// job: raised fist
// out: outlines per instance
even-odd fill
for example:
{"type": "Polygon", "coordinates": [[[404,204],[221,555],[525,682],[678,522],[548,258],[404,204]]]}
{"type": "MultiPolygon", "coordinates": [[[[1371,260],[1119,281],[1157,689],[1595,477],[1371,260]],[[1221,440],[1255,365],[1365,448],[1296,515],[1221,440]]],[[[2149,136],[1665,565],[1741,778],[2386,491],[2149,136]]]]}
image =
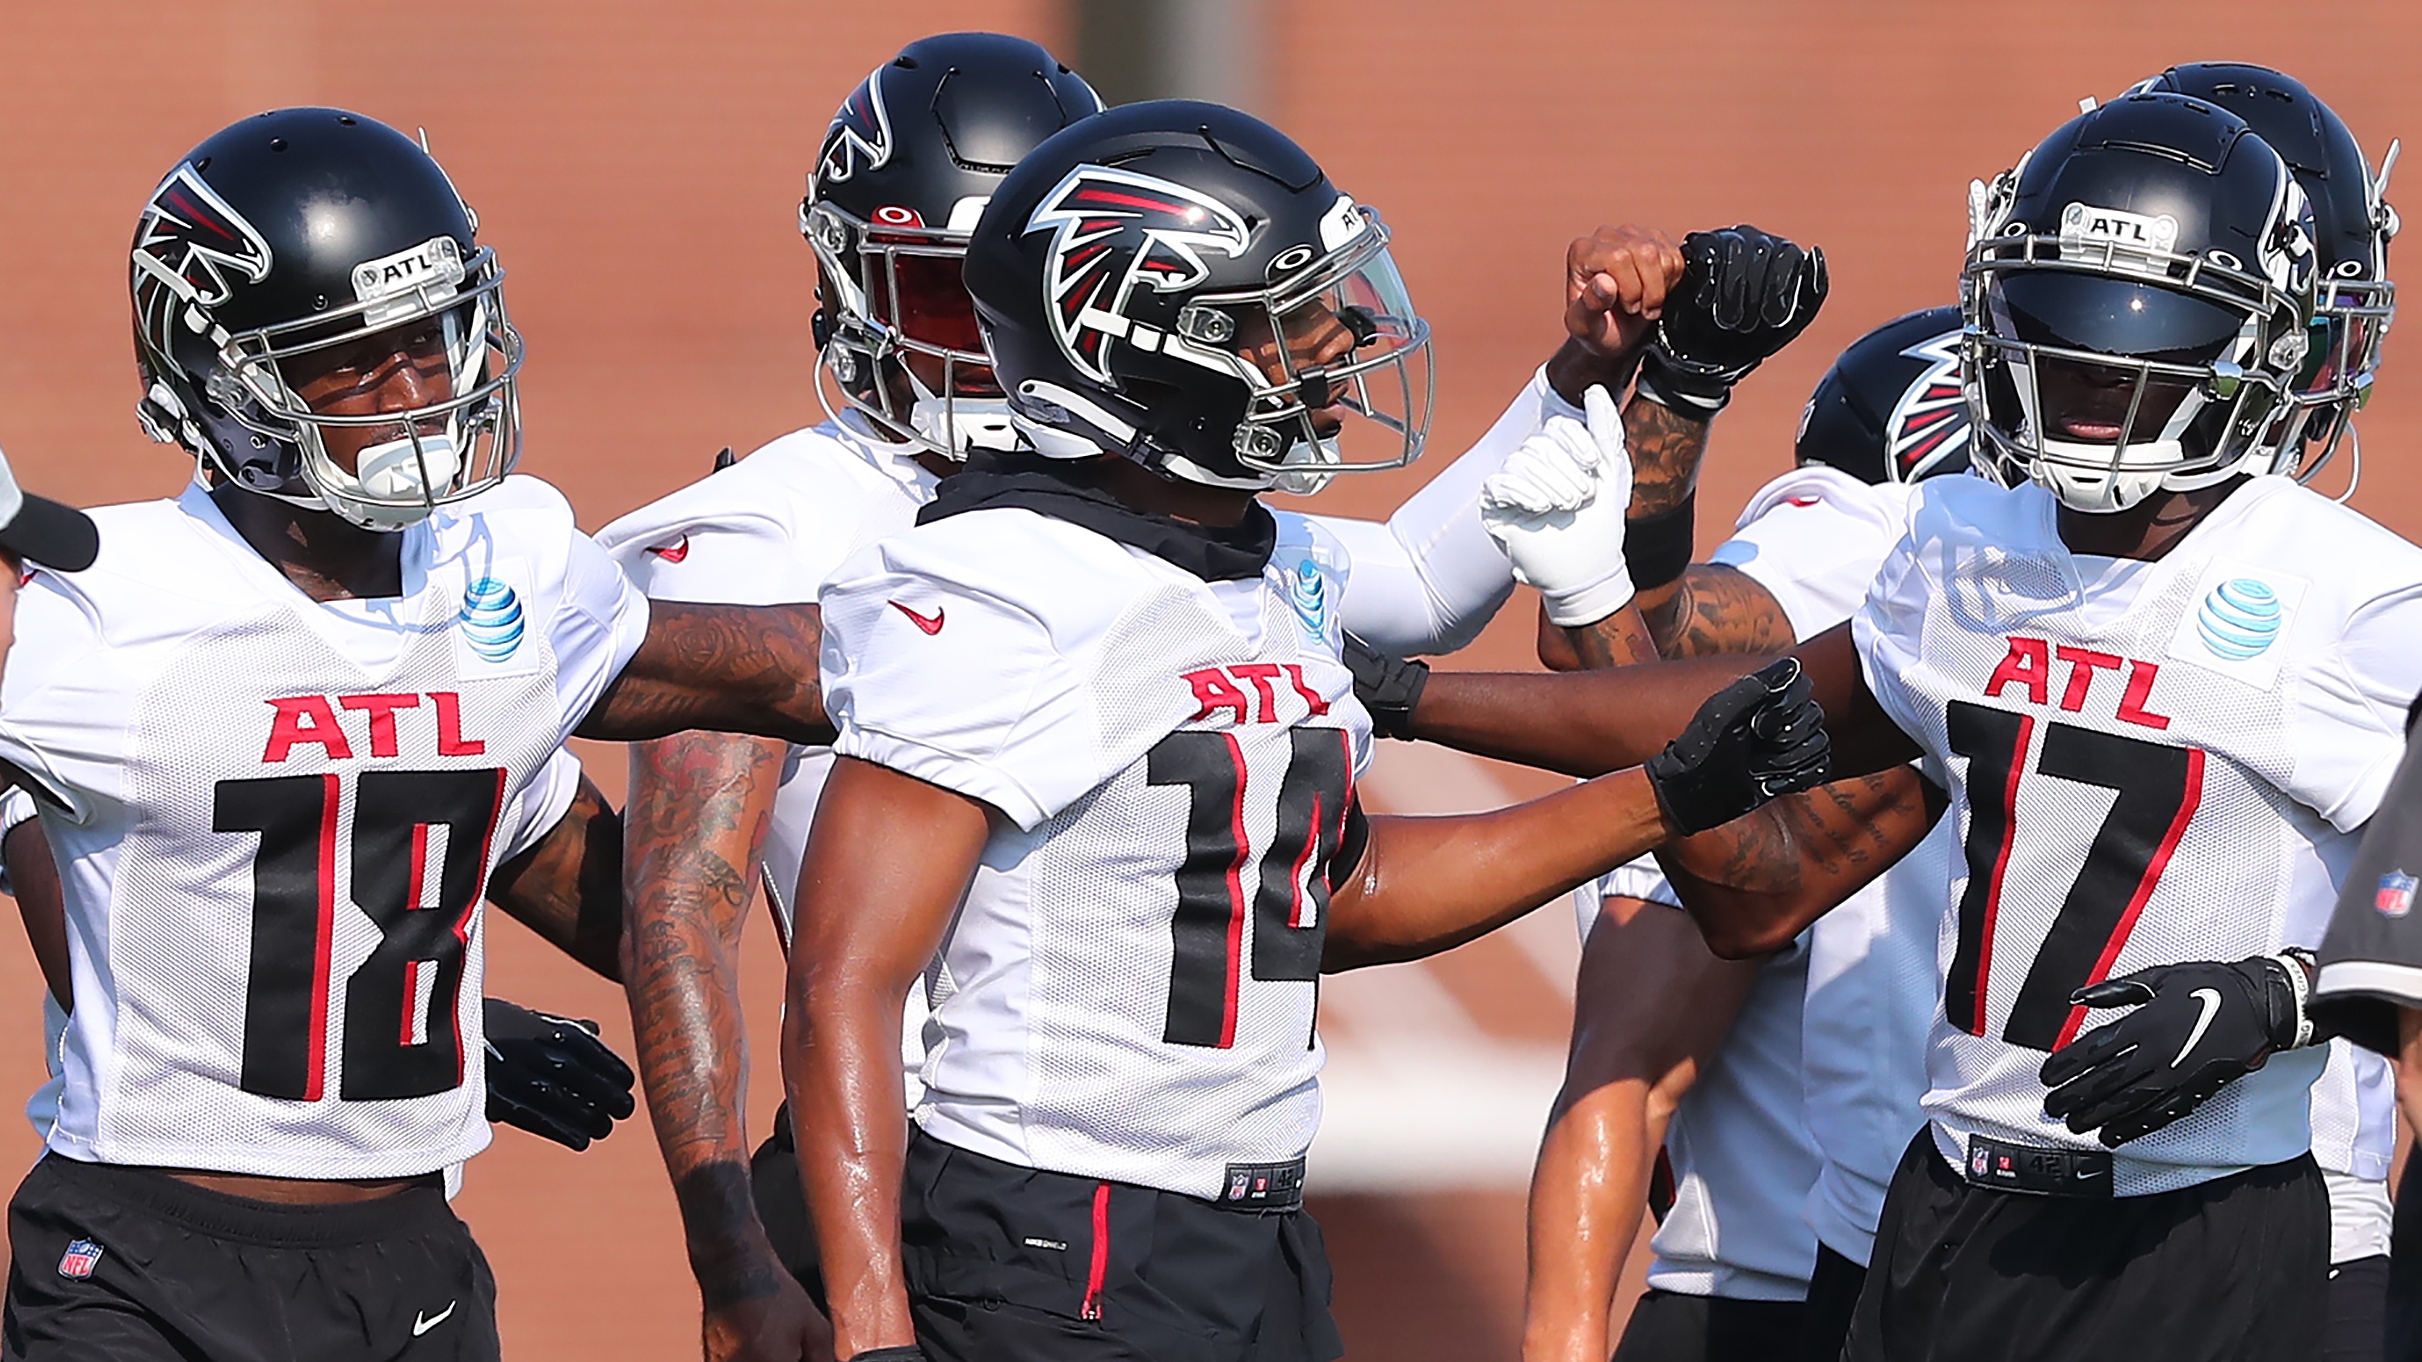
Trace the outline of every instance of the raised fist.
{"type": "Polygon", "coordinates": [[[1829,287],[1824,255],[1746,224],[1718,231],[1692,233],[1681,243],[1685,266],[1681,280],[1666,299],[1641,372],[1651,396],[1671,406],[1680,400],[1711,413],[1726,404],[1732,386],[1805,330],[1821,308],[1829,287]]]}

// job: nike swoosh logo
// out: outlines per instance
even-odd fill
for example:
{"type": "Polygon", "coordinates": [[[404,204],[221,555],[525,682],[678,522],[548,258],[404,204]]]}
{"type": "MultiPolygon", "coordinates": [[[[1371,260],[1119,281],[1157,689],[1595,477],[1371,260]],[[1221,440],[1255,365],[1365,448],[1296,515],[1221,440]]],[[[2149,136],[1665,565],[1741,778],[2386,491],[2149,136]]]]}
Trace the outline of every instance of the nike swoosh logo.
{"type": "Polygon", "coordinates": [[[2197,1044],[2216,1015],[2222,1001],[2217,989],[2206,987],[2193,990],[2190,996],[2197,1001],[2201,1008],[2201,1012],[2181,1049],[2171,1062],[2171,1067],[2176,1067],[2197,1044]]]}
{"type": "Polygon", "coordinates": [[[450,1317],[457,1307],[459,1301],[450,1301],[445,1310],[433,1318],[424,1318],[417,1310],[413,1330],[414,1337],[420,1337],[450,1317]]]}
{"type": "Polygon", "coordinates": [[[930,618],[897,601],[893,600],[888,603],[898,610],[927,635],[937,635],[944,626],[946,610],[937,610],[930,618]]]}
{"type": "Polygon", "coordinates": [[[685,559],[689,551],[688,537],[685,533],[669,546],[648,548],[648,552],[668,562],[678,563],[685,559]]]}

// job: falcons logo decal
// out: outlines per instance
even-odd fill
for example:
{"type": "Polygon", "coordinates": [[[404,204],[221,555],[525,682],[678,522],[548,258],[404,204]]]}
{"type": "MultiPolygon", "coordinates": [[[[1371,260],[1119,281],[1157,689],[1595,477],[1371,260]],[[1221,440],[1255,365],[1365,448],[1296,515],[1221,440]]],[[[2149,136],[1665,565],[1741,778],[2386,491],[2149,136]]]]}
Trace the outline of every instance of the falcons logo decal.
{"type": "Polygon", "coordinates": [[[1055,231],[1046,278],[1046,303],[1064,354],[1088,377],[1107,384],[1110,349],[1132,331],[1125,307],[1139,284],[1161,294],[1190,289],[1209,275],[1202,252],[1215,251],[1235,259],[1247,250],[1250,232],[1241,214],[1216,199],[1156,178],[1093,165],[1075,167],[1044,199],[1026,224],[1026,232],[1055,231]]]}
{"type": "Polygon", "coordinates": [[[848,96],[828,127],[821,172],[822,178],[833,183],[847,181],[859,170],[876,170],[887,164],[894,150],[894,140],[881,90],[882,67],[875,70],[848,96]]]}
{"type": "Polygon", "coordinates": [[[224,302],[233,294],[236,277],[249,285],[265,281],[273,264],[270,248],[257,229],[221,199],[187,163],[182,165],[155,190],[140,219],[132,255],[147,333],[165,348],[171,338],[179,302],[208,309],[224,302]]]}
{"type": "Polygon", "coordinates": [[[1926,362],[1928,366],[1900,395],[1885,424],[1889,468],[1897,482],[1914,482],[1955,458],[1965,458],[1970,436],[1960,377],[1959,331],[1950,331],[1902,351],[1904,356],[1926,362]]]}

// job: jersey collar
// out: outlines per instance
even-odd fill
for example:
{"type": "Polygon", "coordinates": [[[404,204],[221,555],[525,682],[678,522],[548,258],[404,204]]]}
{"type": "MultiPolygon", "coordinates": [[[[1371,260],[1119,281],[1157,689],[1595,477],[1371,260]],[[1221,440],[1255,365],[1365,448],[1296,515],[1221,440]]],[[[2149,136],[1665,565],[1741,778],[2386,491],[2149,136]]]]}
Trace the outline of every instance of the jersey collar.
{"type": "Polygon", "coordinates": [[[1278,533],[1274,515],[1257,501],[1236,528],[1221,530],[1135,510],[1082,480],[1081,466],[1029,455],[979,454],[964,470],[940,482],[934,501],[920,510],[916,523],[926,524],[969,511],[1015,507],[1074,524],[1161,559],[1206,581],[1250,580],[1261,576],[1271,557],[1278,533]]]}

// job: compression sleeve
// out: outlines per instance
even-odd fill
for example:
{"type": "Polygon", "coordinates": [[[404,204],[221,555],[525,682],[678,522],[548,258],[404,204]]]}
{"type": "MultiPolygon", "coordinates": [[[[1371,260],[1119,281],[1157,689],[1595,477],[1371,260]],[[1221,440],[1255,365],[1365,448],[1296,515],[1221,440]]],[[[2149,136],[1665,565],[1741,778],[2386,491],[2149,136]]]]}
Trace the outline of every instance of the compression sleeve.
{"type": "Polygon", "coordinates": [[[1480,484],[1503,467],[1508,455],[1556,413],[1582,419],[1582,413],[1553,392],[1542,367],[1480,440],[1404,503],[1385,523],[1315,516],[1343,545],[1354,568],[1341,604],[1345,627],[1383,651],[1404,655],[1452,652],[1469,644],[1510,596],[1514,583],[1510,563],[1483,527],[1479,512],[1480,484]]]}

